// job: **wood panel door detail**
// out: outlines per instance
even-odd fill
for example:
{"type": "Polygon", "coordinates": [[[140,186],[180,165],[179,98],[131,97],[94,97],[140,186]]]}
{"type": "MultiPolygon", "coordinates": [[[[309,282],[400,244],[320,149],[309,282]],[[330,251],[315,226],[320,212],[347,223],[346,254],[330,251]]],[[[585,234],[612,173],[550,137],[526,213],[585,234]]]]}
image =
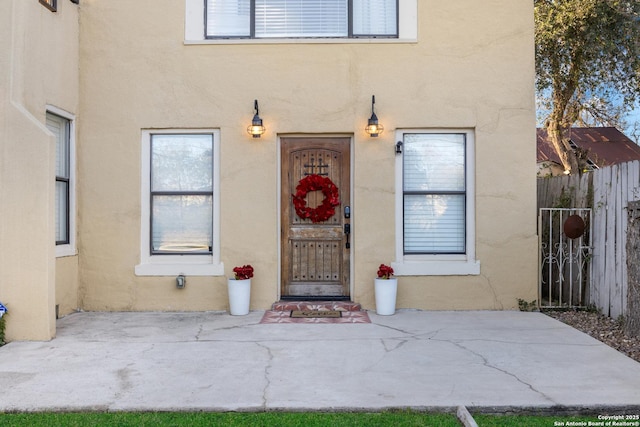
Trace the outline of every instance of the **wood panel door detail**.
{"type": "MultiPolygon", "coordinates": [[[[281,297],[285,299],[290,298],[348,298],[350,286],[350,251],[348,247],[348,236],[345,232],[345,224],[349,224],[350,219],[345,217],[344,210],[346,206],[350,206],[350,138],[326,138],[316,137],[314,138],[282,138],[281,143],[282,175],[281,204],[282,270],[281,297]],[[335,214],[325,221],[316,223],[298,216],[294,206],[292,197],[300,180],[311,174],[327,177],[338,187],[340,204],[335,207],[335,214]]],[[[313,191],[306,194],[307,207],[314,208],[320,205],[324,198],[322,191],[313,191]]]]}

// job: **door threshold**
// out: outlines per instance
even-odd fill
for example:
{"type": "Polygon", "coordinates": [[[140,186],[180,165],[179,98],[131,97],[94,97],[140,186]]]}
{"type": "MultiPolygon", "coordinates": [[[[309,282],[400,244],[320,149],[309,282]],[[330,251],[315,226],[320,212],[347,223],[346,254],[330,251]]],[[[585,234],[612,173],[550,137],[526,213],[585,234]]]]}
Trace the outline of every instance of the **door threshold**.
{"type": "Polygon", "coordinates": [[[351,301],[351,298],[347,296],[307,296],[302,295],[298,296],[281,296],[280,299],[282,301],[351,301]]]}

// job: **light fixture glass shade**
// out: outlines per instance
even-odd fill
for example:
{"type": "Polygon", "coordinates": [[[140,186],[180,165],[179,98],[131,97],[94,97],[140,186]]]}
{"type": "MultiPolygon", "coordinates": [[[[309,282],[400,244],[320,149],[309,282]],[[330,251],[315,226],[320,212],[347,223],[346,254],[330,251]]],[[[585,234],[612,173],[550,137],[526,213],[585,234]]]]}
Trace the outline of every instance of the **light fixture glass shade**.
{"type": "Polygon", "coordinates": [[[380,124],[377,117],[374,112],[368,121],[368,125],[366,126],[365,131],[372,137],[376,137],[384,131],[384,125],[380,124]]]}
{"type": "Polygon", "coordinates": [[[253,138],[260,138],[260,136],[264,133],[266,129],[263,125],[262,119],[261,119],[256,115],[253,119],[251,125],[247,127],[247,132],[253,136],[253,138]]]}
{"type": "Polygon", "coordinates": [[[369,134],[370,137],[376,137],[384,131],[384,127],[379,123],[378,118],[375,113],[374,106],[375,108],[375,95],[373,95],[371,105],[371,112],[372,112],[371,116],[368,120],[368,124],[364,130],[369,134]]]}
{"type": "Polygon", "coordinates": [[[263,121],[259,116],[259,110],[258,101],[255,99],[254,104],[255,113],[251,125],[247,127],[247,132],[254,138],[259,138],[264,133],[266,129],[263,125],[263,121]]]}

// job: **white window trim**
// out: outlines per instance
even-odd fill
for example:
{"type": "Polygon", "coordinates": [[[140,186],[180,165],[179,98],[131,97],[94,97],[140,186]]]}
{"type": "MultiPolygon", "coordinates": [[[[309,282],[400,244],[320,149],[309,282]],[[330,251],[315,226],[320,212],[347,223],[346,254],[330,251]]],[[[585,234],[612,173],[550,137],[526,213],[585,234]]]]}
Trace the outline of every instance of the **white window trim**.
{"type": "Polygon", "coordinates": [[[75,115],[52,105],[46,105],[46,112],[62,117],[70,122],[69,135],[69,157],[70,155],[69,164],[69,231],[69,243],[65,244],[55,245],[55,253],[56,257],[64,257],[77,255],[76,238],[76,156],[75,123],[75,115]]]}
{"type": "Polygon", "coordinates": [[[395,173],[396,184],[395,188],[396,194],[395,206],[396,226],[396,261],[391,264],[397,276],[460,275],[480,275],[480,262],[475,259],[475,138],[473,129],[397,129],[396,134],[396,141],[403,141],[404,133],[420,133],[431,134],[454,133],[464,133],[466,137],[466,246],[466,253],[461,255],[404,255],[403,250],[403,165],[402,153],[396,156],[395,173]]]}
{"type": "Polygon", "coordinates": [[[171,276],[181,274],[195,276],[224,276],[224,266],[220,259],[220,155],[220,131],[216,129],[151,129],[142,131],[141,180],[141,222],[140,245],[140,264],[135,266],[135,275],[140,276],[171,276]],[[150,169],[151,165],[150,154],[150,143],[152,134],[190,134],[193,133],[205,133],[213,135],[213,220],[212,228],[213,232],[212,255],[152,255],[150,249],[150,169]]]}
{"type": "Polygon", "coordinates": [[[399,0],[399,9],[398,13],[399,33],[398,38],[313,38],[251,39],[205,39],[205,23],[204,0],[185,0],[185,44],[283,44],[287,43],[296,44],[365,44],[404,43],[416,43],[418,38],[418,0],[399,0]]]}

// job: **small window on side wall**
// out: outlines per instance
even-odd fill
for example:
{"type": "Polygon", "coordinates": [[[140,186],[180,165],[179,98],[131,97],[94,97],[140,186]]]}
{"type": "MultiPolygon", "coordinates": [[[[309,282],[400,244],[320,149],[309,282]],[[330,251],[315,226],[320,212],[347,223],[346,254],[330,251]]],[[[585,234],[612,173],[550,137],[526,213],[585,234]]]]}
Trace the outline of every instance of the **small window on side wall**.
{"type": "Polygon", "coordinates": [[[57,10],[57,0],[38,0],[41,2],[40,3],[53,12],[56,12],[57,10]]]}
{"type": "Polygon", "coordinates": [[[71,121],[63,117],[47,112],[46,117],[46,126],[54,135],[56,139],[56,150],[55,205],[56,245],[62,245],[69,244],[70,240],[70,218],[71,158],[70,129],[71,121]]]}
{"type": "Polygon", "coordinates": [[[75,213],[76,199],[75,195],[76,179],[75,171],[76,167],[75,152],[75,120],[73,115],[56,107],[48,105],[46,113],[46,126],[55,138],[55,148],[53,147],[55,154],[55,230],[56,256],[60,257],[76,255],[75,238],[76,222],[75,213]]]}

